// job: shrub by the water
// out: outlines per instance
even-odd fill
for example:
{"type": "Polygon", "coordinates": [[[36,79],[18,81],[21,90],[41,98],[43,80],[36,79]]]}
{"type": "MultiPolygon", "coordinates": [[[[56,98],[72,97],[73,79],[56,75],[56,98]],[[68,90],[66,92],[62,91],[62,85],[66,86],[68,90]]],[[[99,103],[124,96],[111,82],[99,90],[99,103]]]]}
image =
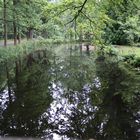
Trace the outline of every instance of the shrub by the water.
{"type": "Polygon", "coordinates": [[[140,57],[136,57],[136,55],[132,54],[127,55],[123,56],[123,61],[128,63],[133,66],[137,68],[138,67],[140,67],[140,57]]]}
{"type": "Polygon", "coordinates": [[[140,57],[136,57],[138,58],[135,58],[134,63],[133,62],[134,67],[140,67],[140,57]]]}

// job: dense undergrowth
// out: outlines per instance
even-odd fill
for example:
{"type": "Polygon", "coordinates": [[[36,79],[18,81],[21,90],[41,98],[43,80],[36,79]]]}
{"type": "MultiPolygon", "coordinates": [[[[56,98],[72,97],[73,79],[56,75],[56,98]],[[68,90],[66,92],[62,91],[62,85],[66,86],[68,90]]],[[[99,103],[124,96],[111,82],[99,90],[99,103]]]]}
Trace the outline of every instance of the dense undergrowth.
{"type": "Polygon", "coordinates": [[[51,42],[47,40],[48,41],[42,40],[34,40],[32,41],[28,41],[16,46],[10,46],[5,48],[3,47],[0,48],[0,63],[11,61],[17,60],[19,58],[24,57],[33,52],[41,50],[48,50],[48,51],[50,50],[51,42]]]}

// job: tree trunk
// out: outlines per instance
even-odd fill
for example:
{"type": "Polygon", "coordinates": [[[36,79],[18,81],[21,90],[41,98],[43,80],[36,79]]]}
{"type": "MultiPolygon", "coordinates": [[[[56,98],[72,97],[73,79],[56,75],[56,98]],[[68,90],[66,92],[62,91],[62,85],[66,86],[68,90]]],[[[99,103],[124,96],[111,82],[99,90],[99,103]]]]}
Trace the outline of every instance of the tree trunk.
{"type": "Polygon", "coordinates": [[[13,25],[14,33],[14,45],[17,45],[17,30],[16,23],[17,22],[13,21],[13,25]]]}
{"type": "Polygon", "coordinates": [[[14,6],[13,15],[13,24],[14,38],[14,45],[17,45],[17,32],[16,19],[16,8],[15,10],[17,1],[15,0],[13,0],[13,8],[14,6]]]}
{"type": "Polygon", "coordinates": [[[3,16],[4,26],[4,45],[6,48],[7,44],[7,19],[6,18],[7,14],[6,1],[7,0],[3,0],[3,5],[4,3],[3,7],[4,6],[3,12],[3,16]]]}
{"type": "Polygon", "coordinates": [[[29,30],[29,35],[30,39],[33,39],[33,29],[31,27],[29,30]]]}
{"type": "Polygon", "coordinates": [[[76,36],[77,30],[76,18],[75,20],[74,28],[75,34],[75,42],[77,39],[77,34],[76,36]]]}
{"type": "Polygon", "coordinates": [[[33,29],[31,28],[29,28],[27,33],[27,37],[28,41],[29,39],[33,39],[33,29]]]}
{"type": "Polygon", "coordinates": [[[18,31],[17,36],[18,44],[22,43],[21,42],[21,37],[20,28],[18,26],[18,31]]]}

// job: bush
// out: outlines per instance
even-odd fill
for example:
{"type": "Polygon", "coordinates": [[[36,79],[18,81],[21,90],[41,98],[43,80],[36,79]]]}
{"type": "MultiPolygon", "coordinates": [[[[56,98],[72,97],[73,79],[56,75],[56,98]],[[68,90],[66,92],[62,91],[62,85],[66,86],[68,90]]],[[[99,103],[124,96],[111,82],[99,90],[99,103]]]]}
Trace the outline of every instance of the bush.
{"type": "Polygon", "coordinates": [[[134,60],[133,65],[133,66],[137,68],[138,67],[140,67],[140,57],[138,57],[134,60]]]}
{"type": "Polygon", "coordinates": [[[136,55],[132,54],[128,55],[123,56],[123,61],[128,63],[136,68],[139,67],[140,67],[140,57],[136,57],[136,55]]]}
{"type": "Polygon", "coordinates": [[[135,55],[133,54],[130,54],[123,56],[123,60],[126,62],[131,63],[129,62],[134,61],[135,57],[135,55]]]}

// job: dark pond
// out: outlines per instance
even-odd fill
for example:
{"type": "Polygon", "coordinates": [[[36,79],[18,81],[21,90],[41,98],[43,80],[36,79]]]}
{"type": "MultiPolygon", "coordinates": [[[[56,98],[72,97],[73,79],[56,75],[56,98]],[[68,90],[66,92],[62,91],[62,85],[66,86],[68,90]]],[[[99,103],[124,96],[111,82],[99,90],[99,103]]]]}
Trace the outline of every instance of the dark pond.
{"type": "Polygon", "coordinates": [[[97,57],[94,53],[84,52],[81,50],[79,46],[63,46],[55,48],[55,54],[47,51],[40,51],[30,54],[26,57],[18,60],[15,62],[10,62],[0,65],[0,136],[35,137],[39,138],[59,140],[64,139],[64,140],[77,139],[88,139],[92,138],[96,140],[140,140],[140,72],[119,61],[117,57],[101,56],[97,57]]]}

